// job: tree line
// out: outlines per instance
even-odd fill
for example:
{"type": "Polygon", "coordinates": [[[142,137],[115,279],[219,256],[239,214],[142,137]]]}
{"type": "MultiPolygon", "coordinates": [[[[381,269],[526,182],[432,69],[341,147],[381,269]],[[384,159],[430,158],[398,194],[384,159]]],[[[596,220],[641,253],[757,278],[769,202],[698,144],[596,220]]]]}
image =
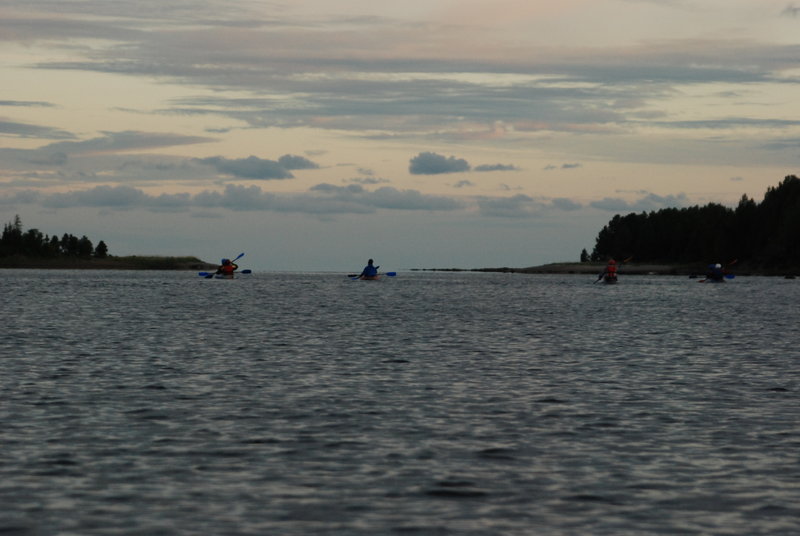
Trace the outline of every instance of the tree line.
{"type": "Polygon", "coordinates": [[[88,258],[106,258],[108,254],[108,248],[104,241],[100,240],[96,246],[84,235],[79,238],[71,234],[65,233],[60,238],[56,235],[49,236],[34,228],[24,231],[20,217],[16,215],[13,221],[5,224],[0,241],[0,257],[15,256],[21,256],[33,258],[52,258],[65,257],[88,258]]]}
{"type": "Polygon", "coordinates": [[[685,208],[670,208],[657,211],[616,215],[598,234],[591,257],[583,250],[581,260],[603,261],[608,258],[623,259],[634,257],[636,262],[669,263],[730,262],[734,260],[754,266],[771,267],[800,266],[800,178],[790,174],[777,187],[769,187],[762,202],[758,203],[744,194],[734,209],[715,203],[685,208]]]}

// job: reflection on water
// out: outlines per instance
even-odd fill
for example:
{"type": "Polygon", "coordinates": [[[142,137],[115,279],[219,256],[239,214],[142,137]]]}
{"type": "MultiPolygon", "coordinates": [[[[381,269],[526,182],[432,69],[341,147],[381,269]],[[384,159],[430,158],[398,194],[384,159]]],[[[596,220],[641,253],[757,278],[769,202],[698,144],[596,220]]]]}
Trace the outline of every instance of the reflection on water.
{"type": "Polygon", "coordinates": [[[255,274],[250,278],[222,282],[169,272],[73,272],[37,271],[4,272],[0,439],[0,531],[12,534],[388,534],[796,534],[800,530],[798,357],[797,282],[777,279],[739,278],[724,285],[704,285],[679,277],[623,277],[617,286],[593,285],[593,277],[455,273],[404,273],[381,282],[354,282],[337,274],[255,274]]]}

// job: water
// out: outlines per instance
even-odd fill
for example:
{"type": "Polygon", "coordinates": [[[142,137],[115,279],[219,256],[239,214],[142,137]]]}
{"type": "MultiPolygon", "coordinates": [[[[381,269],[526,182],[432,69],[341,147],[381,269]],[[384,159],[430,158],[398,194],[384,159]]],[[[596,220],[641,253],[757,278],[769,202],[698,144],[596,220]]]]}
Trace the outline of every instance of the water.
{"type": "Polygon", "coordinates": [[[680,277],[623,277],[617,286],[594,285],[590,276],[450,273],[404,273],[381,282],[352,282],[337,274],[260,274],[234,281],[206,280],[187,273],[31,271],[1,271],[2,335],[0,342],[0,533],[18,535],[181,535],[438,534],[485,535],[796,534],[800,532],[800,336],[796,314],[800,284],[792,280],[741,277],[720,286],[680,277]]]}

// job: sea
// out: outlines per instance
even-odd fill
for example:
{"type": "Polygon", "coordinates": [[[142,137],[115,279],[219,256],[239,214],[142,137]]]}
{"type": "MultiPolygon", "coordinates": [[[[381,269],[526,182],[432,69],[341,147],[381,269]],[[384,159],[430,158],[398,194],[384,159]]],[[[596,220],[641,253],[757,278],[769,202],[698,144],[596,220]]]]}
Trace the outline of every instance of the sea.
{"type": "Polygon", "coordinates": [[[0,283],[0,533],[6,535],[800,535],[800,280],[741,276],[717,285],[681,276],[625,276],[615,285],[596,284],[594,275],[401,271],[380,281],[353,281],[341,273],[256,273],[233,280],[204,279],[193,272],[1,270],[0,283]]]}

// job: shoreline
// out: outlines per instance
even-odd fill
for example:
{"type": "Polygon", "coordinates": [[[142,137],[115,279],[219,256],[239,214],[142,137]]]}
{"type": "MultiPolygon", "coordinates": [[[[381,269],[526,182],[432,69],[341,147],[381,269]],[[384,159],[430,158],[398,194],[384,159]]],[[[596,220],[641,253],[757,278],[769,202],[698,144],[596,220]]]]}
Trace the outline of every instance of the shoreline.
{"type": "MultiPolygon", "coordinates": [[[[505,267],[483,268],[423,268],[411,269],[411,271],[463,272],[519,273],[524,274],[583,274],[596,275],[602,272],[606,263],[578,263],[562,262],[521,268],[505,267]]],[[[628,275],[657,275],[694,276],[703,277],[706,271],[705,265],[698,264],[675,264],[625,263],[618,265],[618,272],[621,276],[628,275]]],[[[743,264],[731,267],[730,271],[736,275],[769,276],[780,276],[788,278],[793,278],[800,275],[800,267],[779,267],[772,269],[765,269],[761,267],[753,267],[743,264]]]]}
{"type": "Polygon", "coordinates": [[[16,256],[0,258],[0,269],[41,269],[114,270],[209,270],[218,268],[216,264],[208,263],[192,256],[173,257],[161,256],[143,256],[134,255],[121,257],[111,256],[104,258],[81,258],[69,257],[47,258],[35,258],[16,256]]]}

